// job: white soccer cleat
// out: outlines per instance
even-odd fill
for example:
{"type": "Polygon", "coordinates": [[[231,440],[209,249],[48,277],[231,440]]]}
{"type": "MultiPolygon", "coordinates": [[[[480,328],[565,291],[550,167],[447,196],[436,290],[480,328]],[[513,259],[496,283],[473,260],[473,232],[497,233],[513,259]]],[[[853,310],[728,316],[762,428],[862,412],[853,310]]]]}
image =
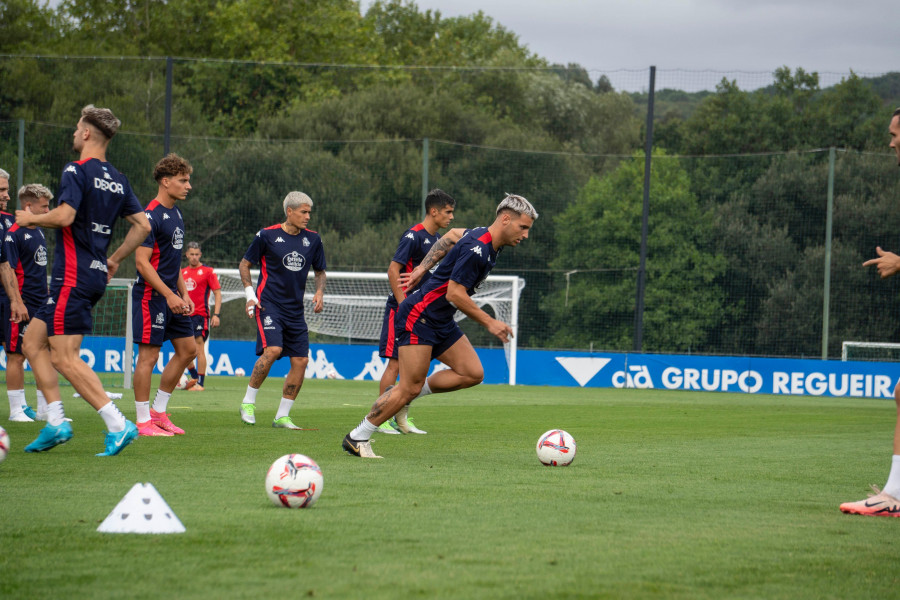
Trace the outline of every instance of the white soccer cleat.
{"type": "Polygon", "coordinates": [[[371,447],[371,441],[361,441],[353,440],[348,433],[342,443],[342,448],[350,455],[362,458],[383,458],[375,454],[371,447]]]}
{"type": "Polygon", "coordinates": [[[249,425],[255,425],[255,404],[247,403],[242,403],[240,409],[240,414],[242,422],[249,425]]]}
{"type": "Polygon", "coordinates": [[[24,411],[19,411],[10,414],[9,421],[16,422],[22,422],[20,423],[29,422],[34,422],[34,420],[25,414],[24,411]]]}
{"type": "Polygon", "coordinates": [[[391,421],[399,431],[405,434],[427,434],[427,432],[416,427],[411,419],[408,415],[409,409],[409,405],[406,405],[401,408],[391,421]]]}

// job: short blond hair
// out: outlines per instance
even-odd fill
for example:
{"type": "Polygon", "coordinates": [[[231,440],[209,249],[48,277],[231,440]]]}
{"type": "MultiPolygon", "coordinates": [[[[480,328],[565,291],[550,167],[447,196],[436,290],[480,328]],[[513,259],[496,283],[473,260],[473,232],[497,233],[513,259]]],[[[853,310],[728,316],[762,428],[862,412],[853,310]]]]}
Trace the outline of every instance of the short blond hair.
{"type": "Polygon", "coordinates": [[[86,123],[91,125],[99,131],[109,140],[116,134],[122,122],[107,108],[101,108],[95,107],[92,103],[82,108],[81,115],[81,119],[86,123]]]}
{"type": "Polygon", "coordinates": [[[19,202],[32,202],[37,200],[40,198],[47,198],[48,200],[52,200],[54,196],[50,190],[42,184],[33,183],[22,186],[18,191],[17,195],[19,202]]]}
{"type": "Polygon", "coordinates": [[[498,216],[504,211],[513,213],[520,216],[523,215],[529,216],[532,220],[538,219],[538,214],[531,203],[523,197],[515,194],[507,194],[506,198],[499,204],[496,211],[498,216]]]}

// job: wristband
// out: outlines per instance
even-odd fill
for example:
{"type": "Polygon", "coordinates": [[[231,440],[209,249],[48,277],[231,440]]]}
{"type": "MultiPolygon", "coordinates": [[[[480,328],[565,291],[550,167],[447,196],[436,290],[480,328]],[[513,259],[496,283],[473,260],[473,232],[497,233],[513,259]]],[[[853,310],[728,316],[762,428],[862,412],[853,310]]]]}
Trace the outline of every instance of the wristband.
{"type": "Polygon", "coordinates": [[[251,286],[246,286],[244,289],[246,299],[248,302],[253,301],[257,301],[256,297],[255,292],[251,286]]]}
{"type": "Polygon", "coordinates": [[[219,317],[221,316],[217,313],[218,314],[214,314],[213,316],[218,318],[219,317]]]}

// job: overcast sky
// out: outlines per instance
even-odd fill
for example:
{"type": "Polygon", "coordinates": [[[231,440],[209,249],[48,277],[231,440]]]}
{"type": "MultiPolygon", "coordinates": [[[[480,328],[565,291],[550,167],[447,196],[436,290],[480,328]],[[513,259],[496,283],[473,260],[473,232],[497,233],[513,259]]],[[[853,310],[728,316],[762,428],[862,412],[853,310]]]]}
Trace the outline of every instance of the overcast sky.
{"type": "MultiPolygon", "coordinates": [[[[833,84],[852,69],[859,75],[871,75],[900,70],[900,1],[891,0],[415,0],[421,10],[439,10],[443,17],[469,15],[480,10],[504,27],[516,33],[528,49],[554,63],[577,63],[591,71],[594,81],[605,71],[618,89],[647,89],[648,66],[657,66],[657,88],[712,88],[725,75],[746,89],[769,84],[771,71],[783,65],[819,72],[823,86],[833,84]]],[[[362,0],[363,12],[371,2],[362,0]]]]}

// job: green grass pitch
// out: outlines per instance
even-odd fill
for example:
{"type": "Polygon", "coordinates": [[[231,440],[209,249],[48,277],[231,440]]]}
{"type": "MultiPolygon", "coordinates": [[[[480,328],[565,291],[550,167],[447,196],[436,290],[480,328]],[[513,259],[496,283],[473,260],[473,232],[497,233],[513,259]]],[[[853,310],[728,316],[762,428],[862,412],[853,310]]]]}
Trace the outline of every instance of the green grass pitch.
{"type": "MultiPolygon", "coordinates": [[[[426,436],[376,436],[373,447],[385,460],[359,460],[340,449],[341,438],[361,419],[376,396],[375,382],[306,381],[293,411],[295,422],[319,430],[295,432],[270,428],[280,393],[280,379],[269,380],[259,395],[256,427],[241,425],[237,410],[247,378],[210,377],[205,393],[176,392],[170,402],[171,419],[188,433],[174,438],[140,438],[116,458],[96,458],[102,449],[103,421],[80,399],[65,400],[76,434],[68,444],[39,455],[21,451],[37,434],[40,424],[3,423],[12,440],[12,452],[0,468],[0,598],[274,598],[852,598],[895,597],[900,583],[900,519],[848,516],[837,510],[840,502],[864,498],[869,483],[883,484],[889,467],[895,408],[890,401],[655,391],[486,386],[420,400],[411,412],[426,436]],[[151,482],[187,528],[187,533],[163,535],[102,534],[95,529],[137,482],[151,482]],[[275,458],[293,451],[309,455],[324,469],[324,490],[314,508],[294,511],[272,506],[264,491],[264,473],[275,458]],[[541,467],[533,448],[540,434],[551,428],[566,428],[578,442],[578,456],[568,468],[541,467]]],[[[128,393],[117,404],[133,420],[133,397],[128,393]]]]}

